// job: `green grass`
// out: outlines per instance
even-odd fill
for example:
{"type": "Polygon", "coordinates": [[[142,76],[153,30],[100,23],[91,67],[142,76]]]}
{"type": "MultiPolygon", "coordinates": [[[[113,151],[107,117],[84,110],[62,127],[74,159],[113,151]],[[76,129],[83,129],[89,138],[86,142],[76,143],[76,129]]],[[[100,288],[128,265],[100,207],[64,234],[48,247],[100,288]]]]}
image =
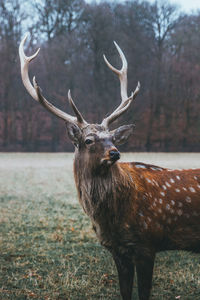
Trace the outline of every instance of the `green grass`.
{"type": "MultiPolygon", "coordinates": [[[[72,154],[0,154],[0,161],[0,300],[15,299],[21,300],[28,299],[55,300],[120,299],[116,270],[110,255],[104,248],[100,246],[91,228],[90,222],[81,209],[77,201],[72,172],[72,154]]],[[[200,256],[184,252],[174,252],[161,253],[157,256],[154,273],[152,299],[157,300],[175,299],[179,295],[181,300],[200,299],[200,256]]],[[[135,282],[134,295],[137,295],[137,282],[135,282]]]]}

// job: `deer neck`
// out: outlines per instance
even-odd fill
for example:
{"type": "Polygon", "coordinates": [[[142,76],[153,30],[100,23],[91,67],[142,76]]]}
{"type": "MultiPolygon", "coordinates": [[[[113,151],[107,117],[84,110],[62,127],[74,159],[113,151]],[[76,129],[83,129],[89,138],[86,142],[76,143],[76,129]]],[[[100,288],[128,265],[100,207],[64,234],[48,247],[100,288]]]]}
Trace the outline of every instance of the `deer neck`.
{"type": "Polygon", "coordinates": [[[121,204],[119,204],[120,200],[118,195],[124,191],[128,196],[128,192],[130,189],[129,181],[124,177],[126,176],[120,166],[120,163],[116,163],[110,167],[106,169],[102,169],[100,168],[94,169],[90,163],[86,164],[84,160],[76,152],[74,163],[74,173],[76,185],[80,202],[85,212],[93,219],[94,219],[108,211],[112,212],[113,216],[114,214],[118,215],[118,210],[121,209],[121,204]]]}

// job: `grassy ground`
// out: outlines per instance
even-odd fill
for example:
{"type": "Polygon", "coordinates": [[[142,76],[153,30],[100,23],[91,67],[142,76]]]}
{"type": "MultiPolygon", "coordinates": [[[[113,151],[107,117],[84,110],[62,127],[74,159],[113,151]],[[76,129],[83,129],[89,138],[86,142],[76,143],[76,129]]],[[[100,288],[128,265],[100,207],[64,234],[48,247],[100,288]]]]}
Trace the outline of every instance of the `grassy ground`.
{"type": "MultiPolygon", "coordinates": [[[[109,253],[99,245],[91,228],[90,222],[84,214],[77,201],[72,172],[72,154],[8,154],[0,153],[0,299],[4,300],[11,299],[23,300],[24,299],[58,300],[120,299],[116,270],[109,253]]],[[[157,300],[176,299],[187,300],[191,299],[200,300],[200,265],[199,260],[200,256],[182,252],[166,252],[158,255],[156,261],[153,284],[152,299],[157,300]]],[[[200,167],[200,154],[191,155],[183,154],[176,155],[162,154],[125,154],[123,160],[147,161],[169,167],[200,167]]],[[[135,283],[134,295],[136,295],[137,282],[135,283]]]]}

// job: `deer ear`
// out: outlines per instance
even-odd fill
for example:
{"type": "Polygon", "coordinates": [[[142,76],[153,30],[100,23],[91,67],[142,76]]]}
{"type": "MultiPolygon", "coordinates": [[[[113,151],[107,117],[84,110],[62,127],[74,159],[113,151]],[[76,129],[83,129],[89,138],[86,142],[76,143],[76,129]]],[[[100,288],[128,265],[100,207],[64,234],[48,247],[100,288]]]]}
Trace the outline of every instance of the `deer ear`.
{"type": "Polygon", "coordinates": [[[124,143],[128,140],[129,136],[133,133],[134,125],[132,124],[130,125],[125,125],[120,127],[113,131],[112,137],[113,141],[113,142],[115,145],[119,145],[124,143]]]}
{"type": "Polygon", "coordinates": [[[82,133],[81,134],[81,129],[75,124],[74,123],[66,122],[66,126],[68,135],[70,139],[77,148],[79,143],[80,142],[82,133]]]}

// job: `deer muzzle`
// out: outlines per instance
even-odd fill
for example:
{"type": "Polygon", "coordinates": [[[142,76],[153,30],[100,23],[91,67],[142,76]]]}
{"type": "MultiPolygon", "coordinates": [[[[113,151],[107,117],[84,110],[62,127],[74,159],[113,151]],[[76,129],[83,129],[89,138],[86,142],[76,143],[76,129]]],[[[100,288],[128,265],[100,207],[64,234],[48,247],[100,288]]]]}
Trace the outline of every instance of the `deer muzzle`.
{"type": "Polygon", "coordinates": [[[120,153],[117,149],[113,147],[113,148],[108,149],[105,153],[104,157],[101,160],[101,164],[105,166],[109,166],[113,165],[116,161],[120,159],[120,153]]]}
{"type": "Polygon", "coordinates": [[[117,149],[113,149],[109,151],[109,154],[110,160],[114,162],[118,160],[119,158],[120,160],[120,153],[117,149]]]}

